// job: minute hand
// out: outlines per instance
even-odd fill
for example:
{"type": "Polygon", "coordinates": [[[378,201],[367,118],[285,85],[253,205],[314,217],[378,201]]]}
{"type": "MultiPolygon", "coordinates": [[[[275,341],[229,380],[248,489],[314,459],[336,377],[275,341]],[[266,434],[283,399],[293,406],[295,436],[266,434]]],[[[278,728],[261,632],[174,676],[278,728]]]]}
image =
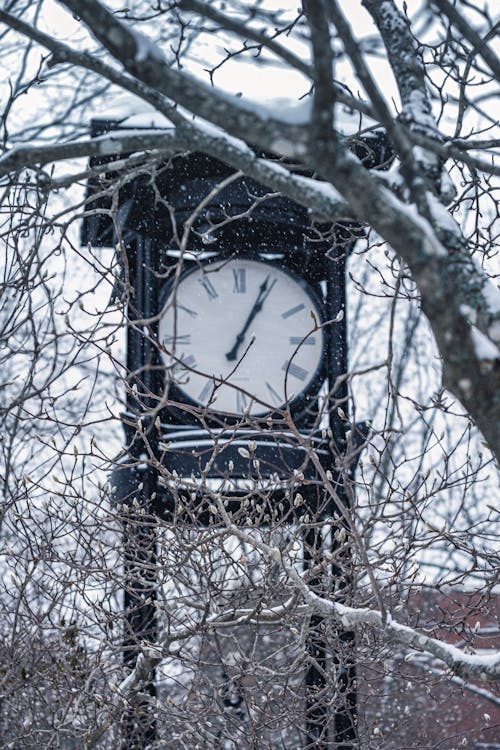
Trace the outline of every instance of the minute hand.
{"type": "Polygon", "coordinates": [[[236,338],[235,343],[231,350],[225,354],[228,361],[232,361],[236,360],[239,348],[243,341],[246,333],[249,327],[256,316],[262,309],[264,301],[268,296],[276,282],[276,277],[272,282],[268,288],[268,284],[270,275],[268,275],[260,286],[258,294],[255,302],[242,329],[236,338]]]}

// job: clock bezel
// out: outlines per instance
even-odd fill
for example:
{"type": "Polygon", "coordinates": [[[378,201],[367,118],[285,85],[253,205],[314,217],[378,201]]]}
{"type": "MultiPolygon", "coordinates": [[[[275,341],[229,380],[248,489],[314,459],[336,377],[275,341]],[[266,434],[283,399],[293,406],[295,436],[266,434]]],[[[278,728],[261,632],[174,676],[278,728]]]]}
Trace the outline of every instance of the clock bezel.
{"type": "MultiPolygon", "coordinates": [[[[191,274],[213,265],[227,264],[237,260],[258,262],[263,268],[270,267],[288,275],[303,289],[311,300],[318,315],[319,330],[322,340],[322,350],[320,360],[313,374],[304,388],[288,402],[288,409],[295,418],[306,414],[311,406],[311,399],[319,394],[320,389],[326,378],[326,366],[328,359],[328,348],[329,338],[325,327],[326,317],[324,300],[320,291],[312,284],[294,270],[283,264],[282,259],[263,259],[257,254],[246,254],[222,257],[219,255],[203,261],[187,261],[190,266],[183,270],[177,282],[178,286],[191,274]]],[[[180,406],[168,405],[168,411],[174,415],[179,411],[179,421],[199,424],[199,417],[181,409],[182,404],[200,411],[205,419],[218,423],[235,424],[240,423],[242,419],[257,421],[269,419],[269,415],[278,414],[285,409],[283,405],[275,409],[256,414],[219,411],[191,398],[177,383],[171,381],[169,385],[169,399],[180,406]]],[[[164,309],[175,282],[172,278],[164,284],[158,292],[159,313],[164,309]]],[[[159,315],[156,330],[157,338],[160,345],[159,332],[162,316],[159,315]]],[[[159,352],[161,365],[164,365],[162,351],[159,352]]],[[[273,251],[273,255],[277,254],[281,251],[273,251]]],[[[163,375],[163,383],[167,376],[163,375]]]]}

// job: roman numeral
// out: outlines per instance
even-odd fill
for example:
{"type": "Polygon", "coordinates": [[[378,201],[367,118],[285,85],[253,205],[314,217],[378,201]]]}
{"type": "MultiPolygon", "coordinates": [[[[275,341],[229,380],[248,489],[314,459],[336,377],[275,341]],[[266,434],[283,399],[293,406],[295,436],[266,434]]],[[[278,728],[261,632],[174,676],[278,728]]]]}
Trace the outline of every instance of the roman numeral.
{"type": "Polygon", "coordinates": [[[268,391],[270,395],[271,401],[273,401],[276,405],[280,405],[284,402],[284,397],[279,395],[277,392],[270,383],[266,381],[266,386],[268,391]]]}
{"type": "Polygon", "coordinates": [[[285,319],[290,317],[294,315],[306,307],[305,306],[302,302],[301,304],[297,305],[294,307],[289,309],[283,313],[282,314],[282,318],[285,319]]]}
{"type": "Polygon", "coordinates": [[[245,267],[240,269],[233,269],[233,293],[239,293],[241,294],[246,292],[246,271],[245,267]]]}
{"type": "Polygon", "coordinates": [[[302,368],[293,362],[285,362],[282,367],[282,370],[286,372],[299,380],[304,381],[308,375],[308,371],[302,368]]]}
{"type": "Polygon", "coordinates": [[[194,367],[196,364],[196,360],[195,355],[191,354],[184,358],[181,359],[181,363],[184,367],[189,368],[194,367]]]}
{"type": "Polygon", "coordinates": [[[248,400],[247,395],[239,391],[237,391],[236,394],[236,405],[237,411],[242,412],[247,408],[248,404],[248,400]]]}
{"type": "Polygon", "coordinates": [[[182,335],[165,335],[163,344],[168,347],[168,346],[191,345],[191,334],[184,334],[182,335]]]}
{"type": "Polygon", "coordinates": [[[198,312],[195,311],[187,307],[180,304],[178,304],[177,307],[187,313],[191,318],[195,318],[198,316],[198,312]]]}
{"type": "Polygon", "coordinates": [[[205,276],[197,280],[203,287],[207,293],[209,299],[212,300],[218,297],[218,294],[210,279],[205,276]]]}
{"type": "Polygon", "coordinates": [[[291,336],[289,339],[289,343],[296,346],[300,345],[315,345],[316,341],[315,336],[310,336],[303,341],[303,337],[291,336]]]}
{"type": "Polygon", "coordinates": [[[248,404],[248,399],[245,393],[240,392],[242,391],[237,391],[236,394],[236,407],[238,412],[242,412],[247,408],[248,404]]]}
{"type": "Polygon", "coordinates": [[[207,380],[200,393],[199,392],[198,400],[203,403],[207,402],[212,392],[214,384],[212,380],[207,380]]]}

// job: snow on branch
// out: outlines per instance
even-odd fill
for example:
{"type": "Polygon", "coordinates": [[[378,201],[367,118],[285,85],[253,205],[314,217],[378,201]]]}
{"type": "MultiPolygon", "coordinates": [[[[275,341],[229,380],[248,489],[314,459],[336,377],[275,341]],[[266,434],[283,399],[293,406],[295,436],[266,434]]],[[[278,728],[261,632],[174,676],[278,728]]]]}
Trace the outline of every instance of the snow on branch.
{"type": "Polygon", "coordinates": [[[272,145],[279,142],[287,145],[283,156],[304,156],[308,138],[308,127],[291,124],[273,116],[267,109],[255,104],[248,104],[236,97],[227,95],[204,83],[182,70],[177,70],[166,61],[160,60],[154,50],[149,52],[142,43],[138,55],[138,42],[132,30],[120,21],[97,0],[59,0],[63,5],[83,19],[94,36],[130,74],[158,92],[168,97],[191,112],[224,129],[229,133],[270,151],[277,151],[272,145]]]}
{"type": "MultiPolygon", "coordinates": [[[[465,680],[458,676],[446,674],[446,678],[452,683],[465,690],[487,701],[495,706],[500,707],[500,696],[485,688],[469,681],[465,680]]],[[[416,656],[411,659],[411,666],[438,677],[444,677],[446,672],[432,665],[432,661],[428,656],[424,655],[416,656]]]]}
{"type": "Polygon", "coordinates": [[[169,153],[178,148],[177,141],[174,131],[164,130],[153,130],[149,131],[123,131],[119,134],[112,133],[97,138],[58,144],[48,144],[27,143],[15,146],[3,154],[0,158],[0,179],[12,173],[59,161],[96,156],[109,156],[140,151],[169,153]]]}
{"type": "Polygon", "coordinates": [[[241,541],[257,549],[269,560],[279,564],[289,581],[300,593],[311,612],[327,619],[333,619],[349,629],[365,625],[378,630],[386,641],[399,644],[418,651],[424,651],[444,662],[451,671],[461,677],[481,681],[500,681],[500,651],[492,651],[487,654],[467,654],[452,645],[426,635],[393,620],[390,614],[381,612],[374,609],[352,607],[316,594],[293,565],[285,561],[280,550],[258,539],[233,523],[220,495],[214,494],[214,500],[218,511],[228,531],[241,541]]]}

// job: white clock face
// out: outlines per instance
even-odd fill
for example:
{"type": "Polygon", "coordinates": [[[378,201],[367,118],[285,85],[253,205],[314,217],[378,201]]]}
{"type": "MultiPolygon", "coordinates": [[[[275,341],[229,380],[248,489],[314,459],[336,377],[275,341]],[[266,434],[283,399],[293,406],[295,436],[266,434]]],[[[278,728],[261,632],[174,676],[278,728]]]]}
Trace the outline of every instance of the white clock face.
{"type": "Polygon", "coordinates": [[[175,290],[170,291],[159,326],[159,335],[167,375],[190,400],[213,411],[241,414],[262,415],[282,406],[305,390],[318,373],[324,349],[324,332],[316,326],[322,322],[322,316],[317,303],[303,282],[276,266],[249,259],[234,259],[200,266],[181,277],[175,290]]]}

